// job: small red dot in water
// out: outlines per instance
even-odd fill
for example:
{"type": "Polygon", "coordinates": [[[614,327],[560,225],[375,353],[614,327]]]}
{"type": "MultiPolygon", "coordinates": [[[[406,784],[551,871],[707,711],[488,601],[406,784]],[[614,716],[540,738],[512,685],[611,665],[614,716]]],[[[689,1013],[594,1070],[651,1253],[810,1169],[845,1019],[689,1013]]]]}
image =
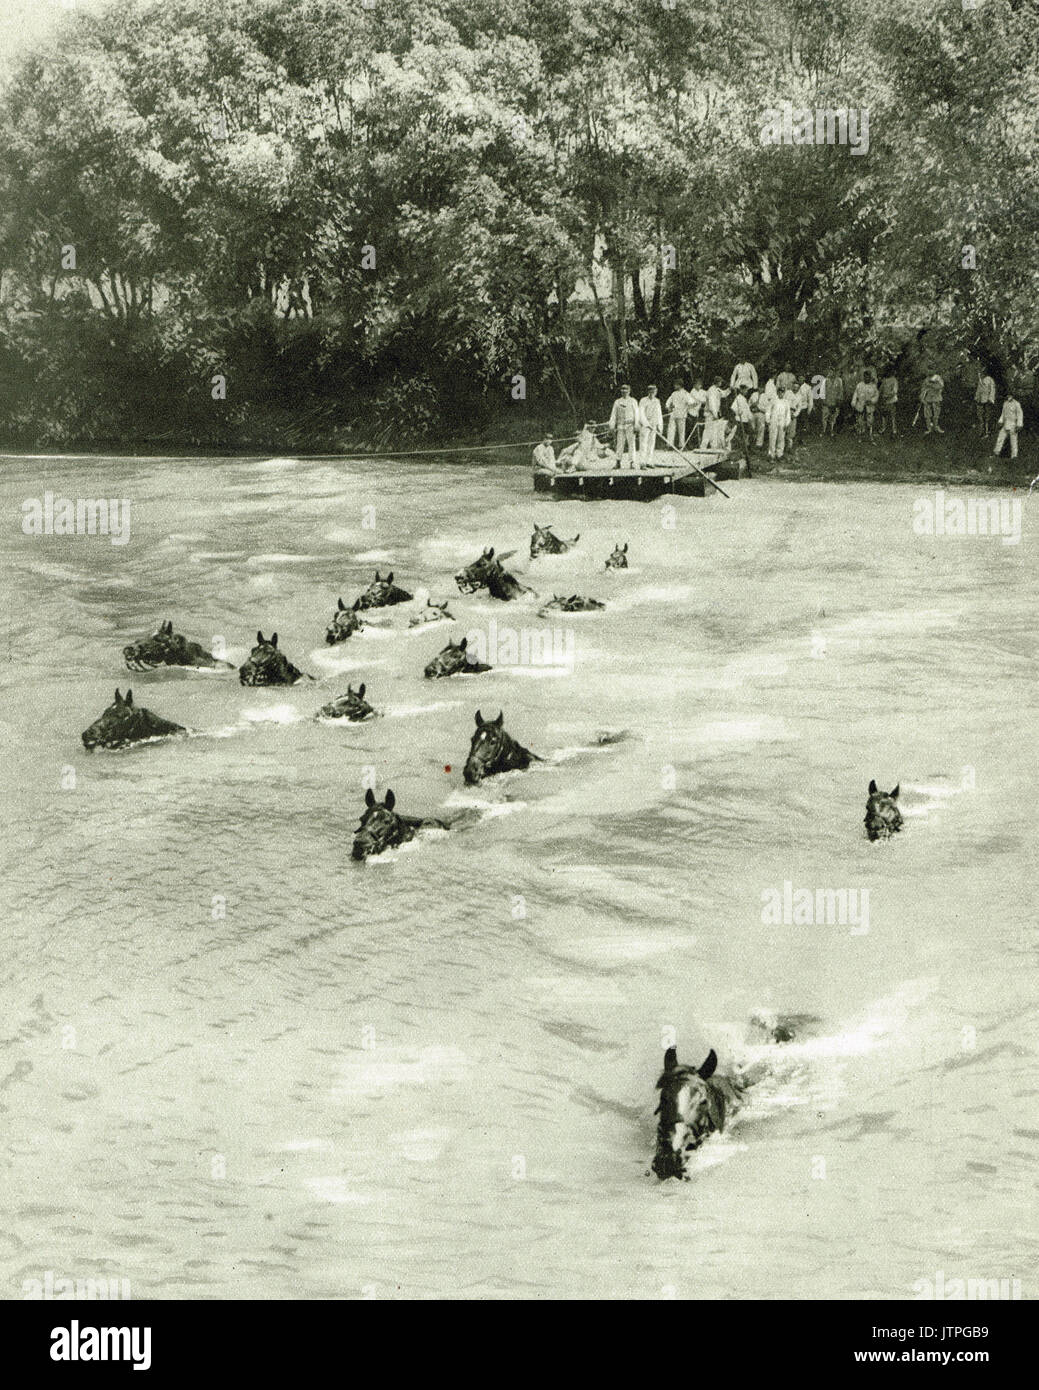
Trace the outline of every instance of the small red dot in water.
{"type": "Polygon", "coordinates": [[[444,772],[449,774],[452,770],[451,765],[444,765],[444,772]]]}

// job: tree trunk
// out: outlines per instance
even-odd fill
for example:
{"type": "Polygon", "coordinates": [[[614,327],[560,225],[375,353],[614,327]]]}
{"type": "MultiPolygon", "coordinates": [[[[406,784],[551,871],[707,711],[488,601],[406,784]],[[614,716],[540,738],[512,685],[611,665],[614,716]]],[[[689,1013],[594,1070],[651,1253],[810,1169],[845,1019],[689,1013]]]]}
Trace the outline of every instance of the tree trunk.
{"type": "Polygon", "coordinates": [[[618,356],[616,339],[610,322],[606,314],[595,283],[594,270],[592,266],[589,278],[596,307],[607,345],[610,363],[611,374],[615,385],[617,380],[618,370],[618,356]]]}
{"type": "Polygon", "coordinates": [[[629,353],[627,335],[627,310],[625,280],[622,270],[614,269],[614,300],[616,307],[618,331],[620,366],[622,374],[628,374],[629,368],[629,353]]]}
{"type": "Polygon", "coordinates": [[[662,238],[662,222],[659,204],[656,215],[656,239],[657,253],[650,311],[650,318],[653,325],[658,328],[660,323],[661,293],[665,274],[663,245],[662,238]]]}
{"type": "Polygon", "coordinates": [[[645,300],[642,290],[640,278],[640,268],[636,265],[631,272],[632,290],[632,300],[638,322],[644,325],[648,324],[648,319],[645,300]]]}

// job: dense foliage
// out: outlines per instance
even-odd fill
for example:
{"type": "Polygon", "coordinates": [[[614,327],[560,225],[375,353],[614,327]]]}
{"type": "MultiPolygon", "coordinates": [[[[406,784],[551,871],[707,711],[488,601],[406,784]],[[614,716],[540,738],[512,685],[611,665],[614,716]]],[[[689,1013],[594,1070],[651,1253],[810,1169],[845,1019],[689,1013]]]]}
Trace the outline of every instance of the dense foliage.
{"type": "Polygon", "coordinates": [[[290,421],[300,443],[352,424],[366,439],[477,420],[509,403],[521,373],[530,403],[550,401],[579,413],[623,375],[636,382],[728,366],[736,357],[792,360],[804,370],[897,355],[908,374],[932,360],[947,371],[974,355],[1004,382],[1039,363],[1039,131],[1039,27],[1034,0],[739,0],[114,0],[98,14],[71,13],[56,37],[10,73],[0,103],[0,428],[42,443],[172,436],[210,442],[258,436],[270,420],[290,421]],[[867,110],[869,153],[833,144],[762,144],[766,108],[867,110]]]}

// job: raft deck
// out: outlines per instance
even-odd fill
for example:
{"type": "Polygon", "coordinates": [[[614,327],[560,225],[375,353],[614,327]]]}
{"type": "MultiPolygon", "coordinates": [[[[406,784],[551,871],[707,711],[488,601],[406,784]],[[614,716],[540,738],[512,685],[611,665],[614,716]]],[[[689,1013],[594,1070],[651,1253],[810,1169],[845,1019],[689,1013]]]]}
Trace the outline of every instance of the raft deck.
{"type": "Polygon", "coordinates": [[[727,450],[689,450],[680,456],[673,454],[672,460],[638,468],[598,468],[572,472],[534,471],[534,490],[566,500],[650,501],[667,494],[703,498],[709,485],[693,463],[719,481],[748,475],[746,460],[727,450]]]}

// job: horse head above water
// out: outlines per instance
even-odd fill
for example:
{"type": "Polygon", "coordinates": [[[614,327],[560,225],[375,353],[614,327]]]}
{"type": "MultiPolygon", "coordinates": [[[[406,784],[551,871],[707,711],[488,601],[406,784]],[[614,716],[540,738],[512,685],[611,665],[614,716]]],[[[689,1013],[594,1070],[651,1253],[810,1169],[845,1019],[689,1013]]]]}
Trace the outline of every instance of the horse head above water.
{"type": "Polygon", "coordinates": [[[724,1130],[728,1111],[738,1092],[734,1085],[725,1085],[716,1079],[718,1060],[713,1048],[699,1068],[678,1065],[676,1048],[672,1047],[665,1052],[663,1072],[656,1083],[660,1093],[656,1150],[652,1168],[659,1179],[685,1178],[685,1156],[700,1146],[710,1134],[724,1130]]]}
{"type": "Polygon", "coordinates": [[[875,780],[871,780],[868,789],[868,797],[864,822],[869,840],[887,839],[901,830],[903,823],[902,815],[897,805],[900,789],[900,783],[889,793],[879,792],[875,780]]]}
{"type": "Polygon", "coordinates": [[[346,693],[335,698],[320,709],[316,718],[323,719],[343,719],[353,722],[360,722],[375,716],[375,709],[365,699],[366,685],[362,682],[356,691],[349,685],[346,693]]]}
{"type": "Polygon", "coordinates": [[[568,597],[556,595],[539,610],[539,615],[549,612],[564,612],[568,613],[597,611],[605,609],[605,604],[593,598],[575,594],[568,597]]]}
{"type": "Polygon", "coordinates": [[[98,748],[113,749],[160,737],[188,732],[181,726],[165,719],[145,708],[134,705],[132,692],[129,688],[124,696],[116,688],[114,701],[81,735],[84,746],[88,751],[98,748]]]}
{"type": "Polygon", "coordinates": [[[365,808],[353,841],[352,858],[356,861],[361,861],[414,839],[417,830],[425,827],[448,828],[443,821],[400,816],[395,809],[395,793],[389,789],[382,804],[377,801],[373,791],[369,787],[365,797],[365,808]]]}
{"type": "Polygon", "coordinates": [[[377,569],[374,578],[368,588],[355,602],[354,609],[368,609],[399,604],[411,600],[413,595],[394,583],[394,574],[392,570],[383,578],[377,569]]]}
{"type": "Polygon", "coordinates": [[[424,667],[424,675],[426,679],[442,678],[457,674],[473,674],[485,672],[491,669],[490,665],[469,659],[467,649],[468,637],[463,637],[459,643],[449,643],[424,667]]]}
{"type": "Polygon", "coordinates": [[[454,621],[454,615],[449,611],[447,599],[441,604],[434,603],[431,598],[427,598],[426,607],[409,619],[409,627],[416,627],[444,621],[454,621]]]}
{"type": "Polygon", "coordinates": [[[278,636],[276,632],[268,639],[258,630],[256,646],[252,648],[248,659],[239,670],[240,683],[249,686],[270,686],[291,685],[303,678],[303,673],[290,662],[278,648],[278,636]]]}
{"type": "Polygon", "coordinates": [[[503,728],[503,711],[495,719],[485,721],[478,709],[475,714],[476,729],[472,737],[470,750],[463,772],[464,781],[468,785],[476,785],[485,778],[504,771],[527,769],[532,761],[542,760],[518,743],[503,728]]]}
{"type": "Polygon", "coordinates": [[[569,541],[564,540],[554,534],[551,526],[541,527],[535,523],[530,543],[530,558],[534,559],[541,554],[549,554],[553,555],[567,553],[570,549],[580,538],[580,533],[569,541]]]}
{"type": "Polygon", "coordinates": [[[348,607],[344,604],[343,599],[339,596],[337,609],[326,631],[325,640],[327,644],[333,645],[346,640],[356,632],[363,628],[364,624],[358,613],[357,603],[352,607],[348,607]]]}
{"type": "MultiPolygon", "coordinates": [[[[660,1097],[656,1112],[658,1118],[656,1148],[652,1169],[659,1179],[687,1178],[686,1161],[713,1133],[721,1132],[743,1104],[747,1090],[768,1075],[772,1065],[762,1057],[746,1067],[738,1065],[724,1075],[719,1069],[717,1054],[712,1050],[698,1068],[678,1064],[676,1048],[670,1046],[665,1053],[663,1070],[657,1082],[660,1097]]],[[[791,1044],[822,1021],[817,1016],[809,1014],[780,1014],[764,1008],[751,1016],[750,1025],[752,1040],[772,1044],[791,1044]]]]}
{"type": "Polygon", "coordinates": [[[231,663],[214,656],[199,644],[174,631],[172,621],[166,621],[151,635],[123,648],[123,656],[128,669],[138,671],[148,671],[164,665],[216,670],[220,669],[231,670],[235,669],[231,663]]]}
{"type": "Polygon", "coordinates": [[[502,562],[516,552],[510,551],[496,557],[495,551],[493,547],[484,550],[479,558],[454,577],[460,591],[465,594],[473,594],[485,586],[492,597],[504,601],[510,601],[533,591],[522,585],[504,569],[502,562]]]}

